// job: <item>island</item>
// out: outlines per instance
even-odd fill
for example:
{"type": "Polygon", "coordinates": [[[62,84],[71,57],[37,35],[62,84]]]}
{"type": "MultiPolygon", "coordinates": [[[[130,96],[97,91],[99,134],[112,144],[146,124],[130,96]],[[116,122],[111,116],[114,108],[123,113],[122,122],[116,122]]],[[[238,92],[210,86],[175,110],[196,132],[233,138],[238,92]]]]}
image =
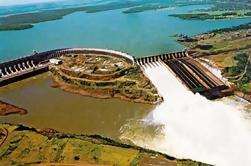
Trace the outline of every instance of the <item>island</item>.
{"type": "Polygon", "coordinates": [[[133,7],[128,9],[122,12],[125,14],[138,13],[139,13],[147,11],[157,10],[166,9],[172,9],[174,8],[167,5],[151,4],[145,4],[147,5],[133,7]]]}
{"type": "Polygon", "coordinates": [[[80,52],[66,53],[56,59],[61,62],[50,66],[50,70],[52,74],[55,83],[54,87],[57,87],[69,92],[77,93],[82,95],[95,97],[102,98],[118,98],[130,101],[151,104],[156,104],[160,103],[163,99],[159,94],[157,90],[148,78],[144,74],[138,65],[134,64],[132,57],[128,55],[128,56],[122,53],[106,52],[93,50],[80,52]]]}
{"type": "Polygon", "coordinates": [[[192,57],[199,57],[205,62],[215,66],[221,70],[224,77],[235,86],[236,89],[235,94],[251,102],[251,23],[247,23],[236,27],[214,30],[207,33],[197,35],[190,37],[195,40],[177,40],[181,43],[189,47],[188,51],[190,52],[192,57]]]}

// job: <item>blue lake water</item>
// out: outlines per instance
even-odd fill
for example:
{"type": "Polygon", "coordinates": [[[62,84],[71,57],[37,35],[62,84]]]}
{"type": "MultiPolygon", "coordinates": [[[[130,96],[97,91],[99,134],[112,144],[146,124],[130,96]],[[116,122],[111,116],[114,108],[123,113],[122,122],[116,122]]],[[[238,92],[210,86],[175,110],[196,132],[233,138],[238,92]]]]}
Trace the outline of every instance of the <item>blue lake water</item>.
{"type": "Polygon", "coordinates": [[[5,61],[29,54],[34,50],[41,51],[65,47],[96,47],[113,49],[123,51],[135,56],[140,56],[152,54],[156,54],[179,50],[184,48],[183,46],[175,42],[176,38],[170,36],[179,33],[190,35],[192,35],[205,32],[214,29],[235,26],[244,23],[251,22],[251,19],[215,20],[202,21],[196,20],[181,20],[181,19],[168,16],[169,14],[176,13],[180,13],[195,9],[208,7],[208,5],[196,5],[192,6],[178,7],[172,10],[149,11],[135,14],[123,14],[121,10],[115,10],[88,14],[84,12],[79,12],[68,15],[60,20],[45,22],[37,24],[31,29],[19,31],[6,31],[0,32],[0,61],[5,61]]]}

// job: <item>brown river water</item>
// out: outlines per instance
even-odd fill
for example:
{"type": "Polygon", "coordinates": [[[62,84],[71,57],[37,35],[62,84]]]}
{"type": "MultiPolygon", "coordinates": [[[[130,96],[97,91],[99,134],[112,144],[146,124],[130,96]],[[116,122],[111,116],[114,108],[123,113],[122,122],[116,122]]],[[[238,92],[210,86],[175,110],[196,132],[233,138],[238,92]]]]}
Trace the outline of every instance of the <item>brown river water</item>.
{"type": "Polygon", "coordinates": [[[68,93],[56,88],[52,88],[51,86],[53,82],[49,73],[46,73],[41,75],[18,82],[9,85],[4,87],[0,88],[0,100],[24,108],[28,110],[28,114],[24,115],[11,115],[3,117],[0,117],[0,122],[4,122],[18,124],[22,124],[38,128],[52,128],[64,132],[82,134],[98,134],[118,140],[120,135],[120,128],[129,121],[134,120],[141,120],[151,112],[154,108],[154,106],[143,104],[129,102],[117,99],[99,99],[91,97],[82,96],[77,94],[68,93]]]}

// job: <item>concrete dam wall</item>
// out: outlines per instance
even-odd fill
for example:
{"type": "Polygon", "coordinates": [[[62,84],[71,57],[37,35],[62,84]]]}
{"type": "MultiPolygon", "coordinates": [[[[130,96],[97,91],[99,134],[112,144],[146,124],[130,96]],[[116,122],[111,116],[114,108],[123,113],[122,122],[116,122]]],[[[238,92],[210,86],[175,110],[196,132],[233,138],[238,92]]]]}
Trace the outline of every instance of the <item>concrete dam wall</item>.
{"type": "Polygon", "coordinates": [[[123,58],[129,63],[134,63],[134,61],[133,57],[125,53],[120,52],[112,50],[103,49],[91,48],[64,48],[60,49],[57,49],[39,53],[35,52],[33,54],[13,60],[5,62],[0,63],[0,86],[3,86],[13,82],[15,82],[32,76],[48,71],[49,69],[50,62],[49,61],[50,59],[57,58],[63,55],[70,54],[97,54],[110,55],[116,57],[123,58]]]}

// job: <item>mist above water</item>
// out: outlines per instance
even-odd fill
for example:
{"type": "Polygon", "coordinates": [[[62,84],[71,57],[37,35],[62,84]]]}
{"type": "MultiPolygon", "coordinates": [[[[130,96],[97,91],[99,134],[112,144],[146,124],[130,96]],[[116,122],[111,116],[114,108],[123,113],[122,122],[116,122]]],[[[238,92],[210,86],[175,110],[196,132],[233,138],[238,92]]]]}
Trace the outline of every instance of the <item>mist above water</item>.
{"type": "Polygon", "coordinates": [[[251,166],[251,121],[244,109],[244,101],[237,101],[232,98],[224,98],[217,101],[211,101],[198,94],[194,94],[187,89],[163,64],[159,63],[154,66],[145,66],[145,72],[164,98],[164,102],[155,108],[144,121],[143,119],[141,126],[136,123],[129,123],[121,130],[122,132],[121,139],[127,139],[140,146],[156,150],[180,158],[187,158],[221,166],[237,166],[235,165],[247,166],[251,166]],[[155,134],[153,135],[149,134],[146,126],[159,126],[159,129],[155,132],[149,131],[155,134]]]}

